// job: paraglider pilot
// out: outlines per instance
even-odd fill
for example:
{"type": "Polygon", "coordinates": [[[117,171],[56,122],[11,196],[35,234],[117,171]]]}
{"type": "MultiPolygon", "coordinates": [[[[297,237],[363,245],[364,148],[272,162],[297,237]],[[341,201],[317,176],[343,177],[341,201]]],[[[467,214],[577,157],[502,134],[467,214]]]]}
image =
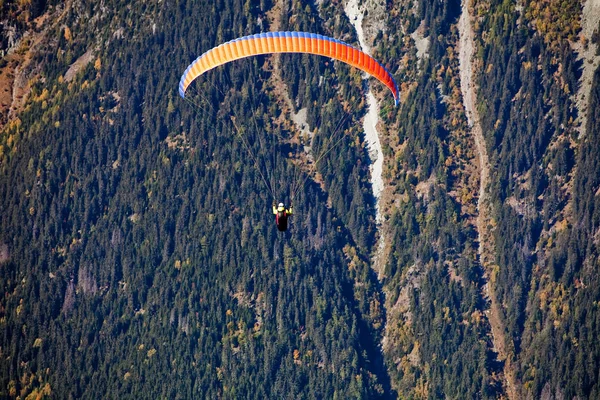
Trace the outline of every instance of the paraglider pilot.
{"type": "Polygon", "coordinates": [[[276,217],[276,224],[279,231],[286,231],[288,223],[288,218],[293,212],[293,208],[291,205],[289,209],[286,209],[283,203],[279,203],[277,207],[273,204],[273,213],[276,217]]]}

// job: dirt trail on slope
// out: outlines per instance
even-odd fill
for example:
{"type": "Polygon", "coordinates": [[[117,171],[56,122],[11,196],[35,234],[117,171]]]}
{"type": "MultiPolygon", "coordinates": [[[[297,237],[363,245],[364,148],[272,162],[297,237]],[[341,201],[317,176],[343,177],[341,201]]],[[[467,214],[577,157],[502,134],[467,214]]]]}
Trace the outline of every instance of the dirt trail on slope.
{"type": "MultiPolygon", "coordinates": [[[[311,176],[312,180],[319,185],[324,193],[327,193],[322,176],[316,169],[312,152],[312,144],[313,132],[309,130],[309,125],[307,121],[307,109],[303,108],[295,112],[294,102],[290,96],[289,89],[282,76],[281,69],[281,54],[274,54],[267,60],[265,69],[271,72],[269,80],[273,93],[281,108],[282,112],[279,118],[273,122],[289,130],[297,133],[289,142],[303,147],[305,151],[294,155],[296,158],[292,162],[305,173],[311,176]]],[[[271,31],[278,31],[280,28],[280,19],[283,14],[288,12],[285,10],[286,4],[284,0],[276,0],[271,9],[266,14],[271,31]]]]}
{"type": "Polygon", "coordinates": [[[491,168],[477,108],[477,94],[473,79],[474,33],[472,27],[471,15],[469,11],[470,0],[462,0],[462,11],[459,23],[460,48],[459,55],[461,90],[469,126],[475,142],[478,159],[480,175],[480,182],[477,207],[478,213],[476,222],[479,245],[478,252],[481,264],[484,269],[484,278],[486,282],[484,286],[485,296],[490,301],[490,307],[486,312],[491,327],[493,345],[499,360],[504,362],[504,373],[506,393],[510,399],[520,399],[519,385],[515,376],[512,363],[513,355],[508,348],[501,316],[501,307],[495,295],[493,279],[490,279],[494,265],[495,242],[492,230],[492,221],[493,209],[488,192],[491,168]]]}

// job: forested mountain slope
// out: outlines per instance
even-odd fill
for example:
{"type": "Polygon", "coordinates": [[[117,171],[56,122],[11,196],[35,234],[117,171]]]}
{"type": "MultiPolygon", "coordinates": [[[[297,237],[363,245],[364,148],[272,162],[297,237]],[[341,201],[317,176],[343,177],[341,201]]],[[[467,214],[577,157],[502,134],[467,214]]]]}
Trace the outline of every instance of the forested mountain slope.
{"type": "MultiPolygon", "coordinates": [[[[355,70],[320,62],[301,56],[286,59],[285,79],[302,83],[289,91],[309,108],[311,128],[318,122],[325,136],[344,116],[340,101],[354,103],[354,114],[343,120],[344,143],[324,159],[320,172],[325,190],[310,179],[297,198],[290,233],[278,234],[270,210],[272,200],[235,132],[230,115],[249,121],[252,111],[260,129],[247,132],[255,151],[289,152],[289,133],[282,128],[274,149],[259,147],[257,136],[274,131],[280,105],[269,98],[269,64],[263,56],[212,73],[206,82],[212,107],[193,107],[177,97],[177,82],[186,65],[205,50],[225,40],[268,29],[267,11],[271,3],[211,2],[146,3],[114,2],[68,4],[64,24],[56,27],[35,60],[41,64],[24,111],[7,125],[2,135],[1,178],[2,310],[0,385],[2,396],[11,397],[45,393],[53,397],[291,398],[388,397],[391,389],[378,347],[383,317],[378,284],[365,261],[375,231],[369,193],[367,157],[354,118],[360,117],[360,81],[355,70]],[[94,56],[73,76],[65,77],[73,63],[89,51],[94,56]],[[319,75],[328,79],[327,85],[318,86],[319,75]],[[336,98],[334,84],[345,88],[336,98]]],[[[282,29],[301,29],[343,36],[343,25],[325,25],[313,9],[294,5],[282,17],[282,29]]],[[[273,168],[278,176],[290,176],[295,172],[285,156],[273,168]]],[[[327,15],[338,12],[334,4],[327,15]]]]}
{"type": "Polygon", "coordinates": [[[397,123],[399,135],[390,134],[390,202],[391,230],[396,232],[385,282],[388,320],[386,354],[393,385],[402,394],[419,397],[466,397],[553,398],[598,398],[599,363],[597,342],[598,296],[598,168],[597,115],[598,71],[594,77],[588,106],[579,108],[576,102],[584,62],[596,65],[593,59],[581,60],[576,50],[596,46],[600,23],[595,13],[585,15],[585,22],[594,21],[596,32],[591,39],[581,33],[583,5],[577,2],[542,1],[468,1],[474,44],[471,77],[478,101],[477,108],[491,173],[483,191],[487,199],[475,209],[482,159],[472,127],[467,125],[458,74],[460,2],[398,2],[389,22],[391,40],[382,40],[381,51],[394,52],[401,61],[398,72],[407,97],[398,116],[391,115],[389,123],[397,123]],[[429,41],[428,54],[418,56],[418,46],[424,37],[429,41]],[[482,209],[489,211],[484,226],[477,218],[482,209]],[[580,113],[587,113],[587,126],[578,126],[580,113]],[[491,235],[484,244],[477,241],[491,235]]]}
{"type": "Polygon", "coordinates": [[[176,94],[180,75],[192,60],[217,44],[249,34],[276,29],[310,31],[358,44],[342,1],[290,2],[224,0],[140,2],[71,0],[62,4],[41,1],[1,3],[3,59],[0,63],[0,207],[0,397],[99,398],[596,398],[600,396],[599,300],[600,190],[600,71],[595,73],[585,108],[580,103],[583,66],[598,41],[599,31],[586,38],[580,25],[596,19],[581,2],[472,0],[463,8],[460,1],[402,0],[387,3],[382,32],[372,36],[374,53],[401,85],[401,104],[396,108],[381,84],[369,83],[379,99],[385,187],[381,200],[383,223],[377,227],[361,120],[365,111],[365,88],[359,72],[344,65],[314,56],[290,55],[248,58],[212,71],[193,84],[189,104],[176,94]],[[467,117],[461,80],[459,19],[469,9],[473,49],[470,74],[490,173],[481,190],[481,152],[467,117]],[[277,232],[270,209],[272,201],[289,201],[289,185],[309,176],[296,198],[289,232],[277,232]],[[385,267],[379,279],[370,266],[378,229],[385,230],[385,267]],[[309,154],[318,154],[333,136],[343,140],[315,166],[309,154]],[[291,119],[301,110],[307,114],[304,132],[291,119]],[[489,214],[482,223],[480,194],[489,214]],[[483,228],[491,240],[481,244],[483,228]]]}

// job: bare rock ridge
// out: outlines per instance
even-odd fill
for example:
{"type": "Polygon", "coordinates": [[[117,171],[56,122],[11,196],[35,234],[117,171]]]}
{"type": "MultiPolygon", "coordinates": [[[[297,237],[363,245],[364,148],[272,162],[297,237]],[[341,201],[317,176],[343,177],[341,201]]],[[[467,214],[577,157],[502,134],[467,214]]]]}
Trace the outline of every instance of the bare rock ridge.
{"type": "Polygon", "coordinates": [[[61,23],[71,8],[73,1],[68,1],[47,11],[42,15],[36,18],[28,29],[19,36],[15,32],[11,32],[8,48],[1,50],[1,58],[4,62],[0,70],[0,128],[18,116],[26,102],[30,92],[32,84],[38,79],[40,66],[32,61],[34,56],[49,39],[49,32],[61,23]]]}
{"type": "Polygon", "coordinates": [[[581,22],[583,39],[584,44],[581,41],[575,44],[575,48],[580,58],[583,62],[583,68],[582,75],[580,79],[580,87],[577,93],[576,102],[578,111],[579,129],[580,136],[584,135],[587,123],[587,112],[594,73],[600,64],[600,55],[597,55],[597,44],[592,42],[591,39],[594,32],[598,27],[600,19],[600,0],[584,0],[581,22]]]}

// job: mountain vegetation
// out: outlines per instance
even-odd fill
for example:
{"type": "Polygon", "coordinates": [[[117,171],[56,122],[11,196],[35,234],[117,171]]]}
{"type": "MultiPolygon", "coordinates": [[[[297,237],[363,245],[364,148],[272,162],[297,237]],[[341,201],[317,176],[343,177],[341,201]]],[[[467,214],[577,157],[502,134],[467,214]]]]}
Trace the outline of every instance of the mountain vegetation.
{"type": "MultiPolygon", "coordinates": [[[[204,83],[211,108],[198,97],[197,108],[177,98],[177,81],[187,62],[215,43],[257,31],[268,4],[249,6],[241,2],[227,3],[128,4],[119,2],[72,5],[64,27],[57,27],[52,36],[58,39],[37,56],[43,67],[22,114],[6,126],[2,138],[2,239],[2,354],[0,391],[7,397],[45,395],[58,398],[143,396],[182,398],[298,397],[325,398],[384,397],[390,394],[389,382],[377,346],[384,317],[376,278],[371,274],[366,256],[375,234],[369,193],[367,155],[352,116],[328,99],[316,106],[322,134],[331,133],[344,114],[345,142],[320,163],[326,193],[310,179],[297,195],[290,233],[278,234],[269,211],[272,200],[250,158],[237,156],[247,152],[229,117],[256,122],[259,130],[247,128],[247,140],[261,161],[268,162],[271,154],[289,151],[289,132],[276,130],[277,102],[270,101],[268,90],[252,78],[268,81],[265,57],[236,64],[208,76],[204,83]],[[72,63],[91,49],[95,57],[69,82],[64,77],[72,63]],[[258,146],[264,134],[280,137],[272,146],[258,146]]],[[[303,70],[286,70],[289,79],[307,81],[306,76],[332,75],[331,66],[305,61],[303,70]]],[[[286,157],[278,157],[270,167],[275,177],[290,177],[296,172],[286,157]]],[[[289,16],[300,28],[308,29],[304,7],[289,16]]],[[[356,81],[348,70],[337,77],[346,88],[356,81]]],[[[336,83],[331,81],[313,94],[318,99],[336,83]]],[[[360,86],[342,95],[360,98],[360,86]]]]}
{"type": "Polygon", "coordinates": [[[475,59],[479,114],[493,173],[489,189],[495,213],[490,224],[496,245],[493,270],[485,272],[474,250],[478,245],[472,221],[474,197],[460,194],[477,192],[467,177],[475,146],[464,146],[465,118],[456,102],[456,40],[459,4],[447,2],[400,3],[391,17],[389,39],[380,46],[380,52],[394,52],[402,62],[400,70],[408,92],[399,115],[392,115],[387,124],[396,124],[399,134],[390,133],[391,154],[398,166],[390,165],[389,176],[395,199],[390,208],[390,230],[395,233],[384,282],[387,298],[389,341],[385,353],[394,388],[408,397],[439,397],[598,398],[598,351],[596,347],[598,244],[598,164],[595,141],[598,80],[597,71],[587,110],[579,110],[574,102],[583,65],[571,45],[578,40],[582,7],[578,2],[524,2],[482,0],[471,2],[477,46],[475,59]],[[499,316],[504,332],[508,360],[500,359],[490,333],[490,305],[482,285],[489,287],[502,305],[499,316]],[[427,58],[419,59],[411,40],[405,37],[419,29],[430,41],[427,58]],[[510,391],[501,365],[509,361],[517,386],[510,391]],[[578,135],[577,114],[586,111],[589,119],[583,138],[578,135]]]}
{"type": "Polygon", "coordinates": [[[587,109],[579,109],[575,100],[583,67],[573,44],[595,45],[599,36],[580,38],[582,3],[557,1],[471,0],[476,53],[473,63],[481,125],[492,170],[488,191],[494,211],[489,228],[494,237],[492,266],[482,265],[477,227],[479,178],[476,150],[464,107],[458,71],[460,1],[404,0],[388,2],[385,29],[374,39],[374,54],[400,83],[402,103],[395,108],[381,85],[369,82],[380,101],[380,123],[385,159],[382,226],[377,226],[369,176],[370,159],[362,131],[366,88],[360,72],[336,62],[306,55],[258,56],[212,70],[193,84],[185,101],[176,93],[181,73],[193,59],[221,42],[274,28],[315,32],[356,44],[356,35],[340,1],[301,2],[240,0],[153,2],[110,0],[87,2],[1,2],[3,63],[0,78],[20,88],[21,105],[1,106],[0,163],[0,398],[501,398],[600,398],[599,300],[600,188],[600,72],[596,70],[587,109]],[[295,205],[289,232],[279,233],[273,221],[271,203],[281,201],[295,205]],[[498,300],[505,355],[494,345],[488,292],[498,300]],[[385,232],[384,268],[378,277],[370,265],[381,232],[385,232]],[[305,109],[308,136],[289,121],[305,109]],[[417,52],[417,37],[427,38],[426,53],[417,52]],[[505,365],[510,368],[516,388],[508,387],[505,365]],[[587,112],[587,127],[578,127],[579,114],[587,112]],[[291,100],[291,109],[281,97],[283,90],[291,100]]]}

